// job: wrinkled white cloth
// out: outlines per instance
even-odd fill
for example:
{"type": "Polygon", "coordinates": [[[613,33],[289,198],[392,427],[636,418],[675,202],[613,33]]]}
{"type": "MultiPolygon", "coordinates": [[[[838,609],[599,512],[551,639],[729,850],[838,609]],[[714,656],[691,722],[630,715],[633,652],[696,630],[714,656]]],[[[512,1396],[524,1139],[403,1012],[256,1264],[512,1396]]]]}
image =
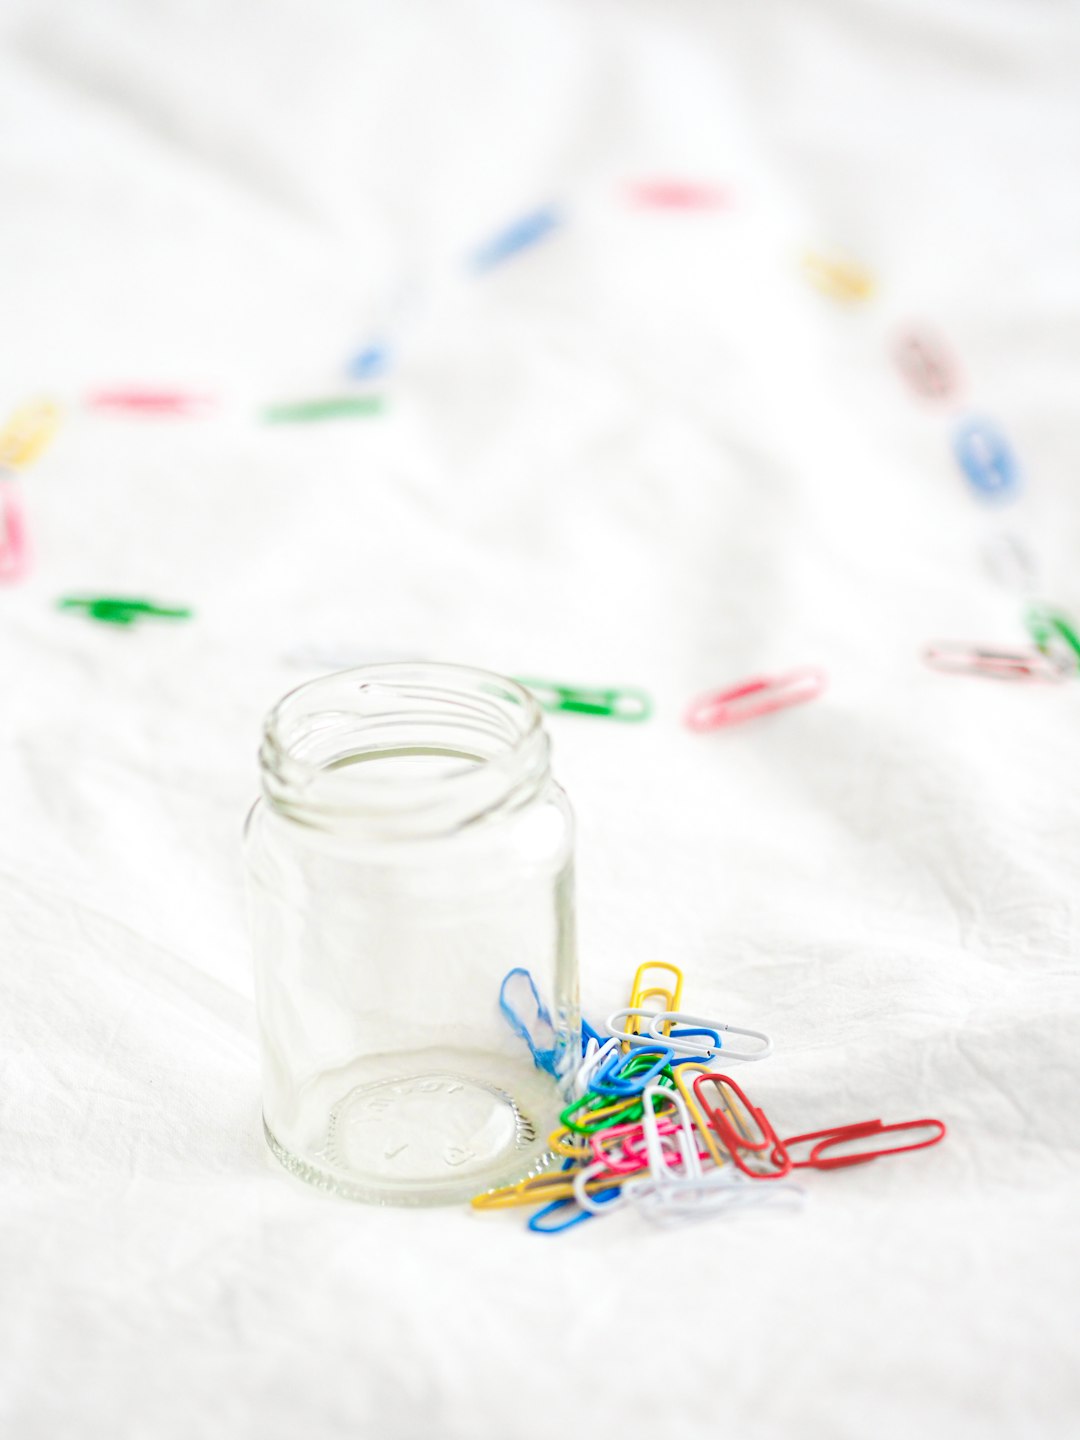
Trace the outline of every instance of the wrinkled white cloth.
{"type": "Polygon", "coordinates": [[[0,1372],[0,1426],[13,1440],[352,1437],[531,1440],[569,1434],[783,1437],[1068,1437],[1080,1427],[1077,1083],[1080,685],[1016,686],[933,674],[919,655],[936,638],[1023,645],[1022,604],[987,571],[982,550],[998,530],[1020,534],[1040,563],[1040,595],[1079,610],[1080,36],[1075,6],[1021,0],[779,0],[376,4],[366,0],[34,0],[0,18],[0,405],[46,393],[67,403],[57,443],[23,478],[34,571],[0,593],[0,1372]],[[776,1056],[741,1077],[786,1134],[869,1117],[941,1116],[950,1133],[936,1150],[809,1179],[805,1213],[658,1230],[625,1213],[547,1240],[525,1233],[521,1214],[384,1211],[333,1201],[286,1178],[264,1154],[239,840],[262,713],[307,672],[285,662],[303,648],[465,660],[506,672],[649,689],[657,714],[646,726],[553,716],[556,770],[577,806],[583,1001],[594,1020],[623,1003],[634,967],[652,956],[684,967],[688,1008],[772,1032],[776,1056]],[[683,709],[699,691],[802,664],[824,665],[831,685],[814,704],[708,737],[684,729],[683,709]],[[397,345],[383,416],[303,428],[259,424],[262,403],[338,390],[349,357],[383,335],[397,345]],[[951,456],[951,427],[965,413],[991,417],[1015,445],[1025,489],[1012,507],[981,506],[951,456]],[[960,357],[965,388],[953,408],[916,401],[889,360],[896,332],[927,325],[960,357]],[[191,422],[98,415],[79,403],[89,390],[122,383],[186,387],[219,397],[216,413],[191,422]],[[192,622],[111,630],[54,607],[69,592],[140,594],[194,608],[192,622]],[[510,220],[551,203],[564,220],[541,244],[479,278],[463,259],[510,220]],[[731,204],[709,212],[649,212],[627,202],[627,184],[668,176],[726,187],[731,204]],[[846,307],[812,289],[801,269],[804,252],[849,256],[877,279],[873,299],[846,307]]]}

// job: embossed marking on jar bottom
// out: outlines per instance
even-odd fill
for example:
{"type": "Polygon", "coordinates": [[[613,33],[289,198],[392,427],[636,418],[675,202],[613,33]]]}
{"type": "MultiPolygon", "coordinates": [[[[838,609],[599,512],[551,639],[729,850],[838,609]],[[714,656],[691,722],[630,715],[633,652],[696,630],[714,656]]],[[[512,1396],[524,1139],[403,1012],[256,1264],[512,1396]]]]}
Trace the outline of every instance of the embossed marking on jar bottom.
{"type": "Polygon", "coordinates": [[[330,1114],[327,1158],[335,1168],[382,1181],[430,1182],[487,1169],[535,1138],[535,1131],[507,1093],[464,1076],[447,1073],[431,1073],[353,1088],[330,1114]]]}

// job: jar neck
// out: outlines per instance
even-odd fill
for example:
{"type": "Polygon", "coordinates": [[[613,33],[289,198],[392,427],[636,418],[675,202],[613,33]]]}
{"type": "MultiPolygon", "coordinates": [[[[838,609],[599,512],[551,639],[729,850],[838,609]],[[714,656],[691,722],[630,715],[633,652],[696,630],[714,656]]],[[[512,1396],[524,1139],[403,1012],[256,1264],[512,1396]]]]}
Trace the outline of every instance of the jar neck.
{"type": "Polygon", "coordinates": [[[429,663],[367,665],[307,683],[284,697],[266,719],[260,756],[262,787],[268,805],[287,818],[326,831],[360,830],[389,837],[417,838],[447,834],[529,800],[548,780],[550,746],[538,704],[522,686],[495,674],[466,667],[429,663]]]}

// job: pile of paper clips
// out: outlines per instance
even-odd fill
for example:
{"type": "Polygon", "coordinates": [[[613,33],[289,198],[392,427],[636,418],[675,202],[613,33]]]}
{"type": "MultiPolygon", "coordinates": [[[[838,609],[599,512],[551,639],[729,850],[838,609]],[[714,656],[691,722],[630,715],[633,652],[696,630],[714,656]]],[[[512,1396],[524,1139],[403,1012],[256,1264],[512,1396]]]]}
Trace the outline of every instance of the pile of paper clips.
{"type": "MultiPolygon", "coordinates": [[[[667,1223],[755,1209],[802,1206],[806,1191],[788,1179],[796,1169],[832,1170],[931,1146],[945,1137],[946,1125],[934,1118],[888,1124],[876,1119],[781,1138],[769,1117],[720,1066],[765,1059],[773,1050],[765,1033],[681,1012],[682,975],[675,965],[647,961],[635,973],[629,1005],[608,1017],[606,1038],[583,1024],[583,1057],[571,1084],[572,1097],[550,1139],[551,1159],[562,1167],[474,1197],[472,1206],[482,1210],[539,1205],[527,1224],[534,1233],[557,1234],[592,1218],[631,1206],[653,1222],[667,1223]]],[[[530,1046],[537,1067],[556,1073],[556,1032],[529,972],[515,968],[503,980],[499,1005],[514,1030],[530,1046]]]]}

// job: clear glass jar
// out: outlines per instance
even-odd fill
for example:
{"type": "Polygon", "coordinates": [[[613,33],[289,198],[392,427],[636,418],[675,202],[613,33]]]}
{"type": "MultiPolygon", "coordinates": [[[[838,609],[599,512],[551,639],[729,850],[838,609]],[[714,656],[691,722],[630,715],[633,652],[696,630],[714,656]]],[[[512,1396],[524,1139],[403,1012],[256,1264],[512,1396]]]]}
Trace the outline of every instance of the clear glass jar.
{"type": "Polygon", "coordinates": [[[263,1118],[268,1145],[288,1170],[315,1184],[366,1201],[412,1204],[456,1201],[538,1169],[581,1052],[573,905],[573,822],[568,800],[549,772],[549,739],[536,700],[516,682],[483,671],[450,665],[410,663],[367,666],[313,681],[286,695],[266,720],[260,757],[263,794],[248,816],[246,838],[263,1068],[263,1118]],[[503,980],[518,967],[528,971],[551,1021],[540,1063],[499,1004],[503,980]]]}

